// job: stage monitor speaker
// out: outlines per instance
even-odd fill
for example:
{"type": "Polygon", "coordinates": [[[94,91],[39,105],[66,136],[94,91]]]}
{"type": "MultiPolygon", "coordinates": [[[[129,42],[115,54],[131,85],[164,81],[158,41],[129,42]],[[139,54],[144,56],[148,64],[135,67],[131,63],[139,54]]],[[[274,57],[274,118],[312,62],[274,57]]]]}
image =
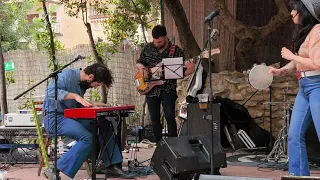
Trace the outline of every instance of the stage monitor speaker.
{"type": "Polygon", "coordinates": [[[205,175],[201,174],[199,177],[199,180],[273,180],[275,179],[265,178],[258,178],[242,177],[230,176],[226,176],[210,175],[205,175]]]}
{"type": "Polygon", "coordinates": [[[283,176],[282,175],[281,180],[319,180],[320,178],[320,177],[305,176],[283,176]]]}
{"type": "MultiPolygon", "coordinates": [[[[164,180],[181,179],[179,176],[183,173],[202,170],[210,170],[211,165],[210,163],[211,145],[211,141],[210,136],[182,136],[180,137],[174,137],[164,138],[160,140],[151,159],[151,165],[154,171],[160,178],[164,180]]],[[[218,168],[227,166],[226,159],[226,154],[222,150],[220,144],[214,143],[214,167],[218,168]]]]}

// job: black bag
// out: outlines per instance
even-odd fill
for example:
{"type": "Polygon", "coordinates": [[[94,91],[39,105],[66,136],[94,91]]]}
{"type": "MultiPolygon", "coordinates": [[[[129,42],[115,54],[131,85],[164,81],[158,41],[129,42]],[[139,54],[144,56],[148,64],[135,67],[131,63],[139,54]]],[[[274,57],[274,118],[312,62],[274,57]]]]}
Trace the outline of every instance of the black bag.
{"type": "MultiPolygon", "coordinates": [[[[252,118],[248,111],[244,106],[237,103],[227,98],[216,97],[215,102],[220,103],[222,107],[224,112],[225,113],[221,115],[221,122],[225,122],[220,124],[223,124],[227,123],[232,125],[228,125],[230,126],[235,126],[237,131],[240,129],[244,130],[255,144],[257,148],[258,147],[265,147],[272,148],[273,144],[275,140],[273,136],[272,138],[272,142],[270,144],[270,133],[256,124],[252,118]]],[[[242,147],[239,142],[239,137],[235,136],[234,133],[235,130],[231,128],[229,131],[232,135],[234,143],[238,143],[237,144],[236,150],[242,147]]]]}

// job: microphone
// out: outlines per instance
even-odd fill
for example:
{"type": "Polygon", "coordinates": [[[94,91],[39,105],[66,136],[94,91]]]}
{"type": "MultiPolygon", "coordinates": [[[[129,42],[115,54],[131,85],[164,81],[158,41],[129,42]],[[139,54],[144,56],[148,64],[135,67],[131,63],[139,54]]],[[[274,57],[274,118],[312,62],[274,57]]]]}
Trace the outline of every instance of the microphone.
{"type": "Polygon", "coordinates": [[[219,35],[219,31],[217,29],[213,29],[210,35],[210,39],[214,39],[215,40],[217,35],[219,35]]]}
{"type": "Polygon", "coordinates": [[[218,15],[219,15],[219,11],[220,10],[216,9],[212,11],[209,15],[205,17],[205,19],[204,23],[209,23],[212,19],[218,15]]]}
{"type": "Polygon", "coordinates": [[[74,61],[81,60],[79,59],[83,59],[87,58],[80,55],[78,55],[75,59],[74,61]]]}

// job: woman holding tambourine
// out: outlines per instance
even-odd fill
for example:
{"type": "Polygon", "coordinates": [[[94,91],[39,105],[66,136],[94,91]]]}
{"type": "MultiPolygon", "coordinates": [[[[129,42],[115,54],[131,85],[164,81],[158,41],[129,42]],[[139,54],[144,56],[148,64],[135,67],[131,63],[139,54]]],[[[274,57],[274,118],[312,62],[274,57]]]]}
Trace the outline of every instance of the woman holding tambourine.
{"type": "Polygon", "coordinates": [[[299,30],[295,37],[295,39],[291,51],[284,47],[281,52],[282,57],[290,62],[283,67],[278,69],[271,66],[269,72],[276,76],[280,76],[292,70],[296,70],[297,77],[299,82],[299,91],[296,97],[291,118],[288,136],[289,175],[298,176],[309,176],[310,174],[306,149],[305,134],[311,121],[313,120],[319,140],[320,134],[320,23],[320,4],[319,0],[290,0],[291,13],[293,22],[299,26],[299,30]]]}

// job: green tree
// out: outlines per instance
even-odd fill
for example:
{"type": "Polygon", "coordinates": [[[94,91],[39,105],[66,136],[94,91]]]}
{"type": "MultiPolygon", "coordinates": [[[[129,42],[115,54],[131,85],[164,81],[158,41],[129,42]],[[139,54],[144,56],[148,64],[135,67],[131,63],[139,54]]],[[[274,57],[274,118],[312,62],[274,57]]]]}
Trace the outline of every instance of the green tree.
{"type": "MultiPolygon", "coordinates": [[[[33,41],[34,41],[37,48],[37,49],[41,50],[45,50],[49,55],[49,62],[48,67],[52,70],[54,69],[53,60],[53,56],[51,48],[51,43],[50,34],[47,28],[47,23],[45,17],[38,17],[40,18],[35,18],[34,17],[32,26],[34,30],[33,33],[33,41]]],[[[56,38],[56,34],[52,33],[54,45],[55,52],[58,51],[62,50],[65,48],[63,44],[56,38]]],[[[48,13],[49,19],[51,23],[56,23],[52,20],[51,16],[52,12],[54,12],[55,9],[55,5],[51,6],[48,13]]],[[[58,68],[62,68],[62,65],[57,61],[58,68]]],[[[44,9],[40,8],[36,10],[39,11],[44,9]]]]}
{"type": "Polygon", "coordinates": [[[147,41],[145,34],[145,30],[151,28],[151,23],[154,23],[160,20],[160,0],[109,0],[108,3],[114,5],[115,8],[112,10],[102,7],[97,7],[97,11],[108,16],[108,19],[102,22],[106,36],[106,40],[111,43],[115,46],[122,44],[124,40],[129,40],[135,45],[143,43],[147,41]],[[140,24],[143,35],[143,42],[137,38],[138,30],[140,24]]]}
{"type": "Polygon", "coordinates": [[[26,18],[28,12],[32,7],[35,1],[30,0],[18,1],[14,1],[2,0],[0,3],[0,79],[1,87],[0,85],[1,101],[1,110],[2,116],[8,112],[7,104],[6,85],[4,65],[4,61],[3,52],[6,51],[16,49],[22,49],[27,46],[21,42],[24,42],[28,43],[30,39],[32,30],[28,25],[26,18]]]}
{"type": "Polygon", "coordinates": [[[2,37],[2,45],[3,51],[7,51],[17,49],[24,49],[28,48],[30,43],[32,39],[32,35],[33,29],[32,25],[28,24],[27,18],[27,14],[36,2],[33,0],[24,0],[22,1],[11,1],[10,3],[7,1],[0,1],[0,33],[2,37]]]}

